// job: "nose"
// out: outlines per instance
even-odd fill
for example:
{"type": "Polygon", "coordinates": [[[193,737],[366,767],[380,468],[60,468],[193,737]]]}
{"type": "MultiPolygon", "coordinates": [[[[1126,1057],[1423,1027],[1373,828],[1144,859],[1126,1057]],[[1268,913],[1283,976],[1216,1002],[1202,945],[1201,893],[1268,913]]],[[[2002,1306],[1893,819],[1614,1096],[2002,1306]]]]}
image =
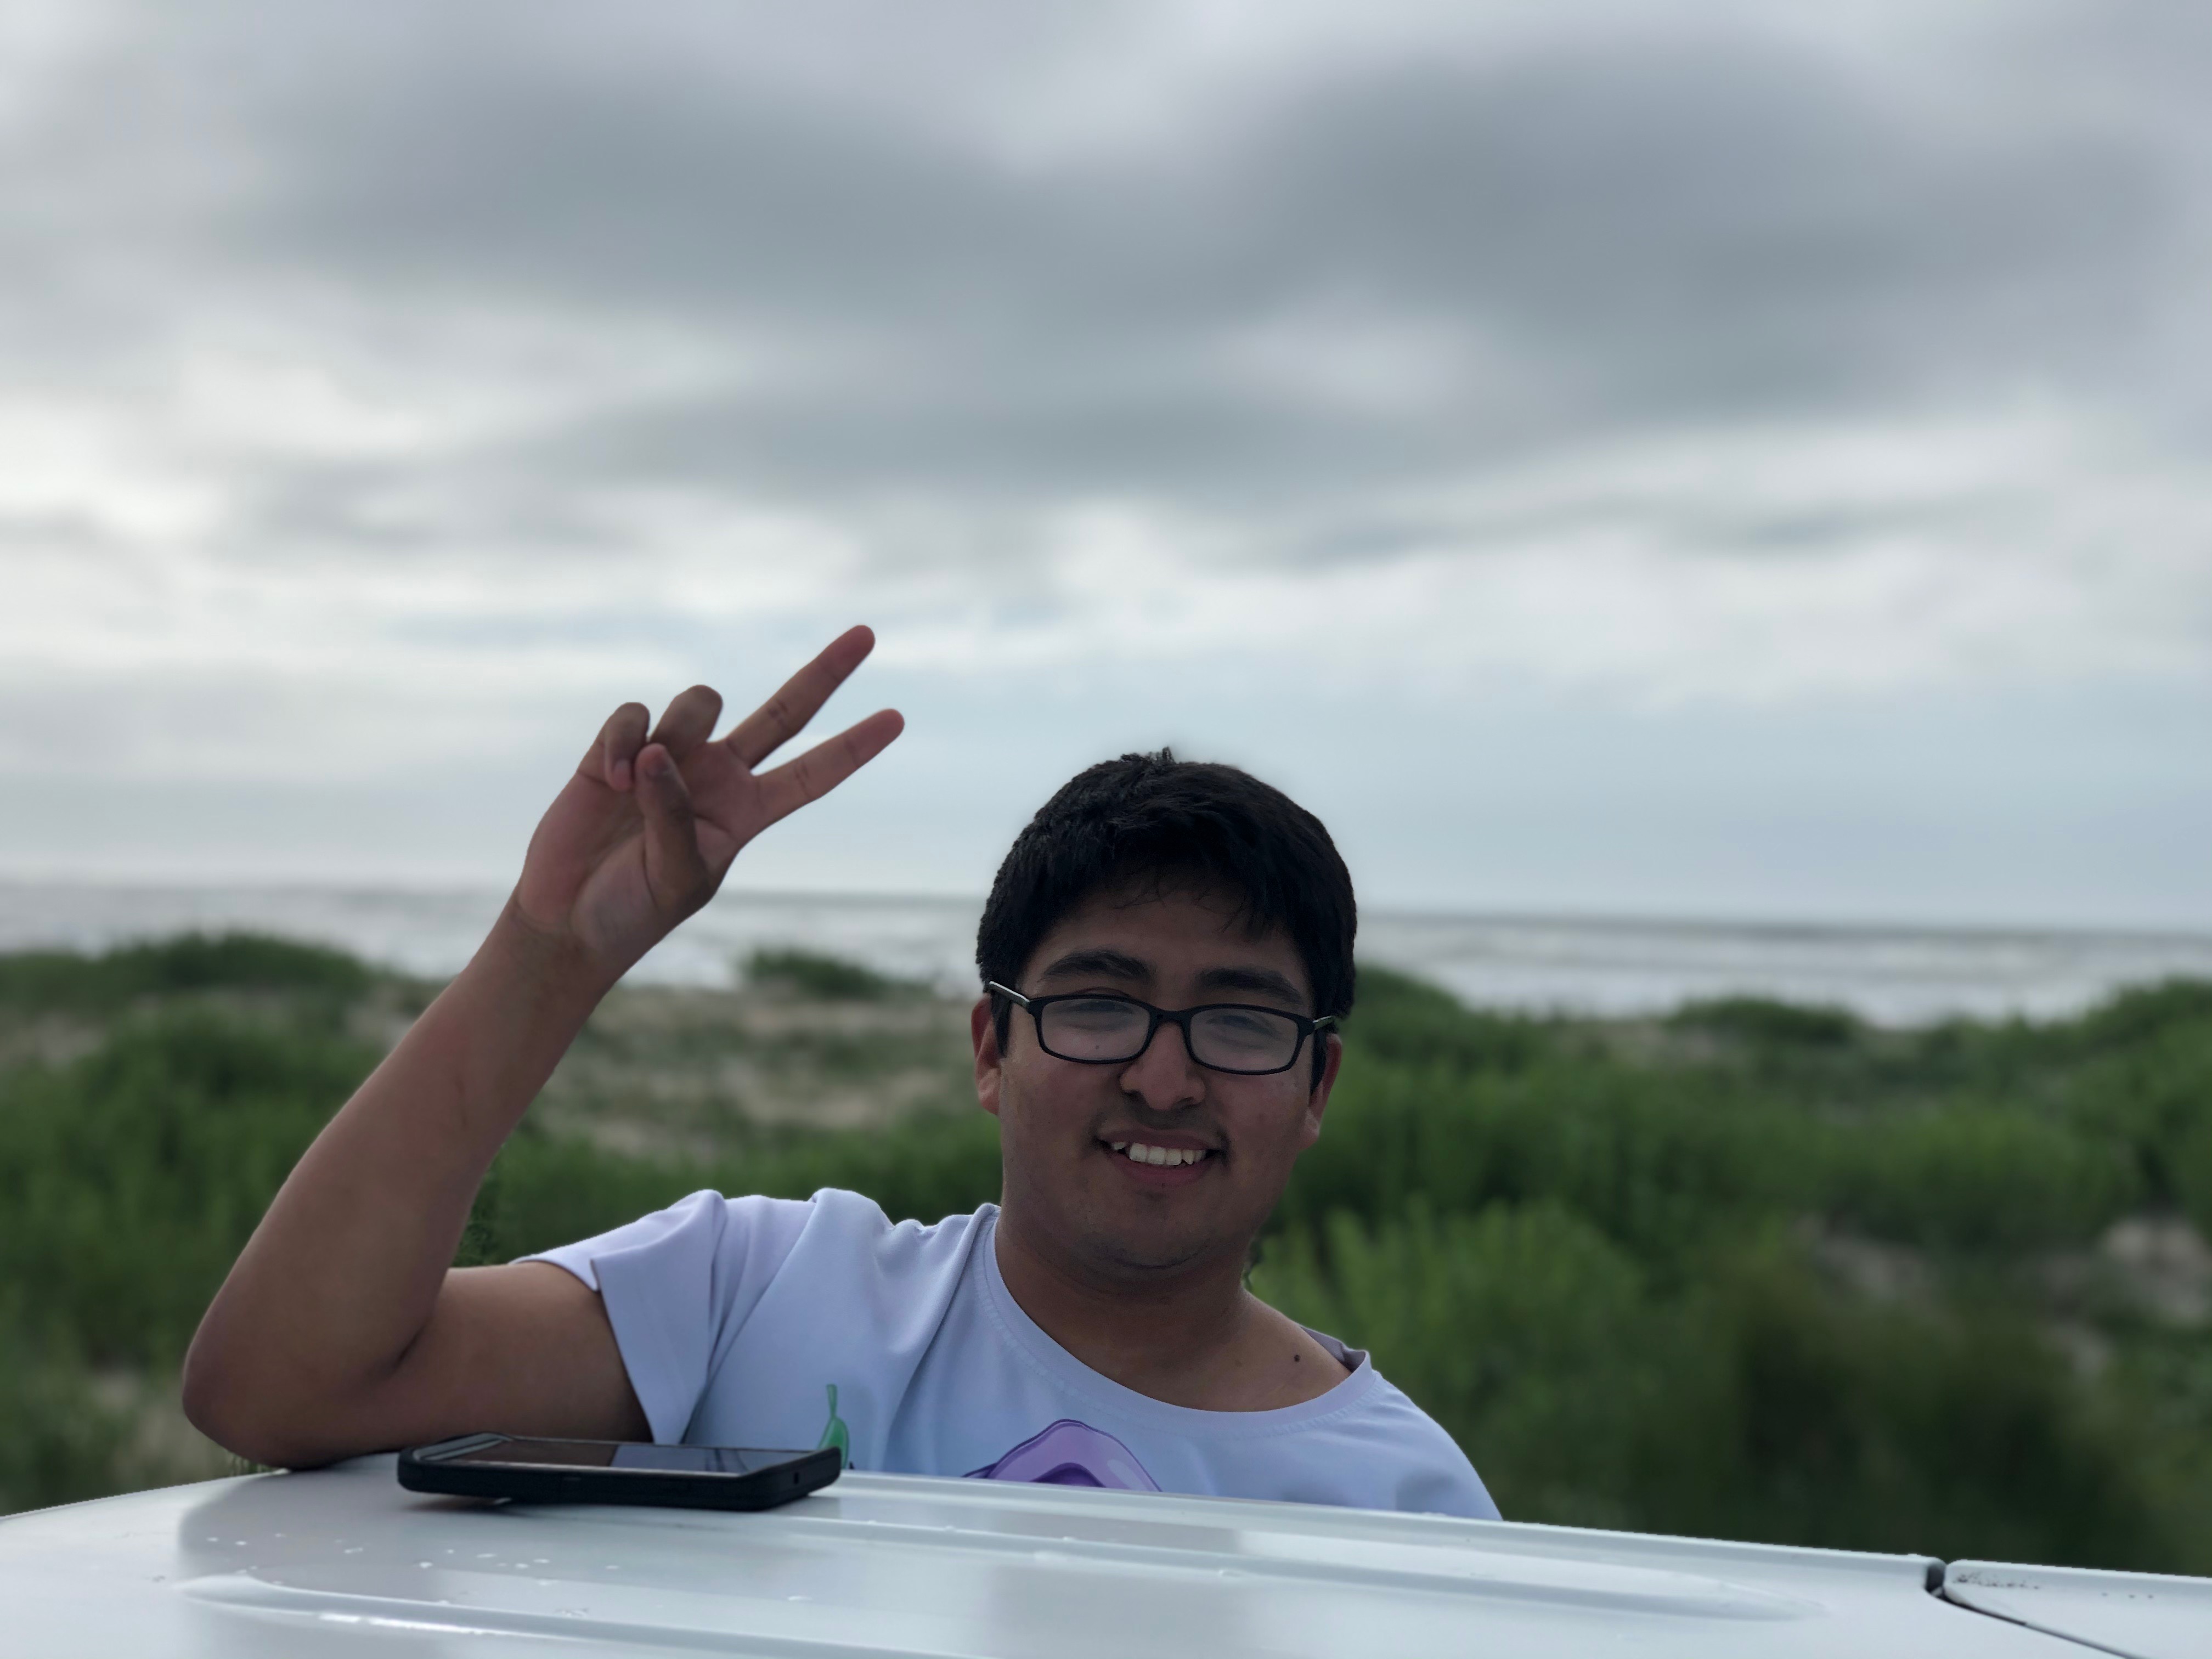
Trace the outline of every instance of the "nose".
{"type": "Polygon", "coordinates": [[[1127,1066],[1119,1080],[1125,1092],[1135,1096],[1152,1110],[1169,1111],[1199,1103],[1206,1098],[1206,1074],[1191,1056],[1182,1028],[1171,1022],[1163,1022],[1146,1050],[1127,1066]]]}

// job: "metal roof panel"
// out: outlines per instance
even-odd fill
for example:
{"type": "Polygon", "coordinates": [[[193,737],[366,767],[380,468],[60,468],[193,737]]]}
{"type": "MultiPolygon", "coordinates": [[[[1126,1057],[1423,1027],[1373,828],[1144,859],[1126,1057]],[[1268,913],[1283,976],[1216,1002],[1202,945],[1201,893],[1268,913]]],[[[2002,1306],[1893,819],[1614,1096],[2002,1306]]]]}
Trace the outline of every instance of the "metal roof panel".
{"type": "Polygon", "coordinates": [[[581,1506],[486,1505],[403,1492],[385,1455],[311,1474],[256,1476],[135,1495],[0,1520],[0,1653],[167,1656],[438,1651],[465,1637],[471,1655],[541,1650],[549,1639],[577,1654],[657,1651],[852,1658],[874,1655],[1224,1659],[1237,1655],[1480,1654],[1490,1659],[1601,1650],[1625,1656],[1944,1656],[1946,1659],[2080,1655],[2078,1646],[1931,1596],[1928,1559],[1803,1550],[1291,1504],[859,1474],[786,1508],[758,1514],[581,1506]]]}
{"type": "Polygon", "coordinates": [[[2200,1578],[2091,1570],[1961,1561],[1948,1566],[1942,1588],[1946,1600],[2134,1659],[2203,1659],[2212,1653],[2212,1581],[2200,1578]]]}

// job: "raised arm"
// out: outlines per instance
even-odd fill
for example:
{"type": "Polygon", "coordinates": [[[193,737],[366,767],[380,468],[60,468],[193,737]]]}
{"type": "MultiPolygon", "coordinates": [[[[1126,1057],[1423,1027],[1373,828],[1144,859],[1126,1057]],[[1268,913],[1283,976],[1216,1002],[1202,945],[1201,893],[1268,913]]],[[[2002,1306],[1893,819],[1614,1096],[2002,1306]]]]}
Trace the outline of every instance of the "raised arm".
{"type": "Polygon", "coordinates": [[[754,769],[801,729],[873,647],[866,629],[843,635],[722,740],[710,740],[721,698],[698,686],[674,699],[650,734],[642,705],[617,708],[537,828],[514,895],[479,951],[317,1138],[283,1185],[203,1320],[185,1364],[184,1407],[195,1425],[223,1445],[259,1462],[298,1466],[475,1430],[635,1439],[647,1433],[598,1294],[545,1263],[450,1270],[475,1193],[499,1150],[599,1000],[631,964],[715,893],[738,850],[760,830],[836,787],[897,736],[902,719],[885,709],[771,771],[754,769]]]}

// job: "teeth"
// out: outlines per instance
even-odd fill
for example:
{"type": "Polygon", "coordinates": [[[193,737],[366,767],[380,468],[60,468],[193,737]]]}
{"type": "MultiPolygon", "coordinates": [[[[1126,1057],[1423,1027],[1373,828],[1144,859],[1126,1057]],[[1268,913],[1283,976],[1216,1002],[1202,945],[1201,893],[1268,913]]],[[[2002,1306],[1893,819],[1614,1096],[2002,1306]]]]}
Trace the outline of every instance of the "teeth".
{"type": "Polygon", "coordinates": [[[1131,1161],[1157,1166],[1177,1166],[1197,1163],[1206,1155],[1201,1149],[1174,1149],[1133,1142],[1109,1143],[1111,1151],[1127,1156],[1131,1161]]]}

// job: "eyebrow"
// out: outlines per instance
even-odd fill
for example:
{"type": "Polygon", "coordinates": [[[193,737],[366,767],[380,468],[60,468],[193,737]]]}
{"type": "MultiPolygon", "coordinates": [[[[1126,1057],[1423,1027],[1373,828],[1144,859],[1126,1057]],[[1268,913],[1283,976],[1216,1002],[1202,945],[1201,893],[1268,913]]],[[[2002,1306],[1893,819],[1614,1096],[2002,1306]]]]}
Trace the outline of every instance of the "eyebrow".
{"type": "Polygon", "coordinates": [[[1137,981],[1149,981],[1152,976],[1152,968],[1146,962],[1121,951],[1106,948],[1085,948],[1066,953],[1046,967],[1039,977],[1048,979],[1076,975],[1096,976],[1137,981]]]}
{"type": "Polygon", "coordinates": [[[1199,985],[1206,990],[1238,991],[1270,996],[1296,1006],[1304,1006],[1306,1000],[1303,993],[1284,975],[1273,969],[1251,967],[1224,967],[1205,969],[1198,977],[1199,985]]]}

